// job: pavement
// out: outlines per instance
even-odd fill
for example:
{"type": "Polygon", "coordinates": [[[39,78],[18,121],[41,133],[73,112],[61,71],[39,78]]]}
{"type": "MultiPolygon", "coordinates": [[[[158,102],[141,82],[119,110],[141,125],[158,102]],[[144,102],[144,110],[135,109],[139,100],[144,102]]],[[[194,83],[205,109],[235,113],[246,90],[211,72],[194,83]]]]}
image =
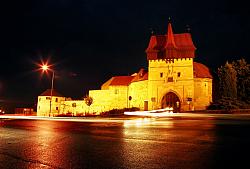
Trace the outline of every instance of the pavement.
{"type": "Polygon", "coordinates": [[[152,118],[148,117],[136,117],[130,116],[123,118],[85,118],[53,117],[47,118],[43,117],[7,116],[0,116],[0,169],[32,169],[41,168],[45,169],[49,168],[64,169],[85,169],[100,168],[123,169],[134,168],[143,169],[152,168],[190,169],[231,168],[249,168],[249,162],[248,155],[250,148],[250,115],[244,114],[231,115],[229,114],[206,114],[178,113],[163,117],[152,118]]]}

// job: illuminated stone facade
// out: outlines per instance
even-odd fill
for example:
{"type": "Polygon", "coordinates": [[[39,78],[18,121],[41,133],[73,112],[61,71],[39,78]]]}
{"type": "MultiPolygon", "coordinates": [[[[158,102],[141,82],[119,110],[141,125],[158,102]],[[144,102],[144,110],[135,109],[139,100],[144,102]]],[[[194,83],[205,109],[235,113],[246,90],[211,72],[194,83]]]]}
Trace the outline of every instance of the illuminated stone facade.
{"type": "Polygon", "coordinates": [[[59,114],[60,113],[60,109],[61,103],[65,101],[66,99],[66,98],[54,90],[53,90],[52,94],[50,89],[48,89],[44,92],[39,96],[38,95],[37,110],[37,116],[54,116],[59,114]],[[50,100],[52,100],[51,104],[50,101],[50,100]]]}
{"type": "MultiPolygon", "coordinates": [[[[60,103],[54,102],[52,103],[60,109],[58,110],[53,109],[53,113],[70,113],[77,114],[81,113],[98,114],[102,112],[114,109],[137,107],[143,110],[150,110],[168,107],[173,107],[175,112],[179,112],[195,110],[204,110],[212,101],[212,77],[207,67],[200,63],[194,62],[195,52],[196,49],[192,41],[190,33],[174,34],[171,25],[169,22],[168,27],[167,35],[152,35],[147,49],[146,49],[148,64],[148,71],[142,69],[130,76],[115,76],[110,79],[101,86],[101,90],[90,90],[89,94],[93,99],[93,103],[91,106],[87,106],[83,100],[74,100],[66,101],[65,97],[57,98],[61,101],[60,103]]],[[[40,115],[48,115],[49,102],[45,96],[38,96],[44,101],[37,104],[41,107],[38,111],[40,115]]]]}

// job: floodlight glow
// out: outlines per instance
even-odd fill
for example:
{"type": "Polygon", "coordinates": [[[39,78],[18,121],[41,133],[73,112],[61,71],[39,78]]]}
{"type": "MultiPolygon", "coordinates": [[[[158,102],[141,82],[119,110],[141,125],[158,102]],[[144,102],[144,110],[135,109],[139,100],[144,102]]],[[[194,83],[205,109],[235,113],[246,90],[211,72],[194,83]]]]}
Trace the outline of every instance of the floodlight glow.
{"type": "Polygon", "coordinates": [[[48,70],[48,65],[42,65],[42,69],[45,71],[48,70]]]}

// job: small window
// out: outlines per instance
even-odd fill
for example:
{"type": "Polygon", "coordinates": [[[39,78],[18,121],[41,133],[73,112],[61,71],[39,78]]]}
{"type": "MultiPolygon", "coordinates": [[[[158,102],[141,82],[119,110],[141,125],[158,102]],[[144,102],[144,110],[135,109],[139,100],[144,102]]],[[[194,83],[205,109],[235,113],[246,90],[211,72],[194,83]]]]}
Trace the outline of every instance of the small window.
{"type": "Polygon", "coordinates": [[[168,82],[173,82],[173,77],[168,77],[168,82]]]}
{"type": "Polygon", "coordinates": [[[58,107],[56,107],[56,110],[58,110],[58,107]]]}
{"type": "Polygon", "coordinates": [[[154,98],[153,96],[151,99],[152,102],[155,102],[156,100],[155,96],[154,98]]]}
{"type": "Polygon", "coordinates": [[[55,102],[58,102],[58,98],[56,98],[55,102]]]}
{"type": "Polygon", "coordinates": [[[161,71],[160,75],[161,79],[163,77],[163,73],[161,71]]]}
{"type": "Polygon", "coordinates": [[[41,101],[41,98],[39,98],[39,101],[41,101]]]}
{"type": "Polygon", "coordinates": [[[179,78],[181,76],[181,72],[178,72],[177,75],[179,78]]]}
{"type": "Polygon", "coordinates": [[[118,94],[119,92],[119,90],[117,89],[115,89],[115,94],[118,94]]]}

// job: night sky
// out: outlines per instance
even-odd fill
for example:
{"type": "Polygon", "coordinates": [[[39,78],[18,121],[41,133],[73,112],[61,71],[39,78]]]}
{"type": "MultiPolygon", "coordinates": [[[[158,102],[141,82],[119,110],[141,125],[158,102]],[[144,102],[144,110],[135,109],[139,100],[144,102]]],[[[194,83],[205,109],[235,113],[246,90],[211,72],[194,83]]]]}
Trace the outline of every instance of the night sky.
{"type": "Polygon", "coordinates": [[[174,33],[180,33],[187,32],[187,24],[190,29],[194,43],[197,48],[195,60],[209,66],[214,73],[219,66],[228,61],[244,58],[249,62],[250,45],[250,10],[246,2],[222,0],[203,1],[199,0],[189,1],[183,0],[156,0],[152,1],[120,0],[30,0],[21,1],[15,0],[1,3],[0,52],[1,57],[0,76],[0,105],[8,102],[17,103],[35,103],[38,95],[51,86],[50,82],[51,75],[42,74],[41,71],[36,71],[39,67],[35,65],[48,60],[56,74],[55,89],[64,95],[80,100],[90,89],[100,89],[101,84],[113,76],[118,75],[129,75],[137,71],[141,68],[147,68],[147,63],[145,51],[151,35],[152,29],[155,34],[165,34],[167,30],[168,19],[170,16],[174,33]]]}

